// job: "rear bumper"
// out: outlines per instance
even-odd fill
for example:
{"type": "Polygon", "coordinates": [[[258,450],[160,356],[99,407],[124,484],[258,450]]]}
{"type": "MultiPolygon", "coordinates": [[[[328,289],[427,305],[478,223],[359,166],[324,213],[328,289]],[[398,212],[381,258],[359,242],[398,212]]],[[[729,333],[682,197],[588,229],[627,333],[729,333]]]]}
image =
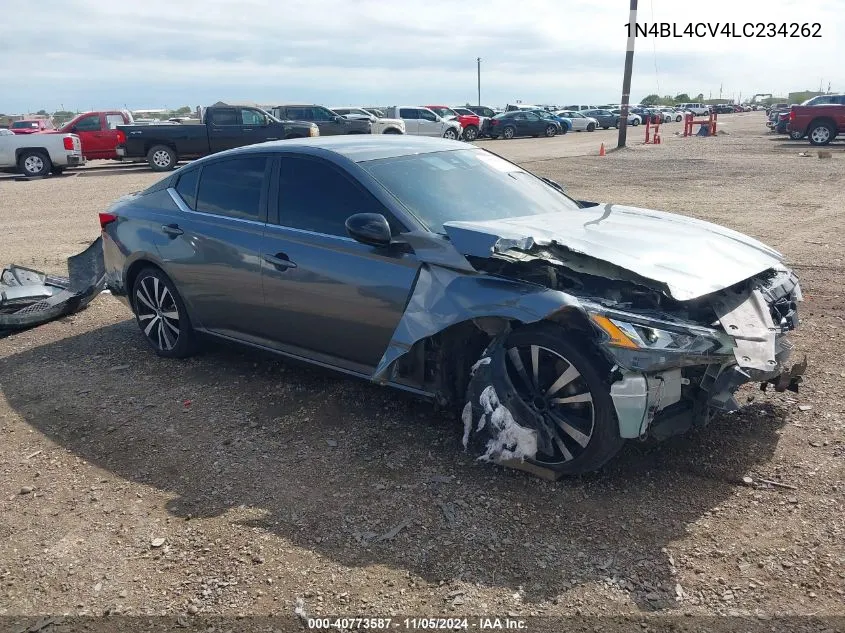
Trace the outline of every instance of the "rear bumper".
{"type": "Polygon", "coordinates": [[[119,146],[118,146],[115,151],[117,156],[122,158],[126,156],[126,151],[125,147],[119,146]]]}
{"type": "Polygon", "coordinates": [[[86,161],[83,155],[68,155],[67,158],[67,165],[72,167],[75,166],[83,166],[86,161]]]}

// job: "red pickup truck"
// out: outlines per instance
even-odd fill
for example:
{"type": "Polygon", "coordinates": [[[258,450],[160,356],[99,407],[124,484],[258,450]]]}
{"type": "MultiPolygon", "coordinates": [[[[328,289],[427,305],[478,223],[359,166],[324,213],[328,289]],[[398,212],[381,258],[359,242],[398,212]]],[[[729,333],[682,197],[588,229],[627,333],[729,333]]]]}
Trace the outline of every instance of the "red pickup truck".
{"type": "Polygon", "coordinates": [[[104,111],[86,112],[78,115],[59,129],[57,133],[72,133],[79,136],[82,144],[82,153],[86,160],[103,159],[119,159],[116,151],[117,145],[125,139],[116,128],[119,125],[134,124],[133,119],[129,111],[104,111]]]}
{"type": "Polygon", "coordinates": [[[789,114],[788,130],[792,138],[801,138],[806,135],[812,145],[828,145],[839,133],[845,133],[845,105],[811,105],[807,106],[793,106],[789,114]]]}
{"type": "Polygon", "coordinates": [[[428,108],[444,119],[454,118],[459,122],[463,129],[462,137],[464,140],[472,142],[478,137],[481,125],[480,117],[476,115],[470,115],[460,114],[448,107],[440,105],[428,105],[423,107],[428,108]]]}

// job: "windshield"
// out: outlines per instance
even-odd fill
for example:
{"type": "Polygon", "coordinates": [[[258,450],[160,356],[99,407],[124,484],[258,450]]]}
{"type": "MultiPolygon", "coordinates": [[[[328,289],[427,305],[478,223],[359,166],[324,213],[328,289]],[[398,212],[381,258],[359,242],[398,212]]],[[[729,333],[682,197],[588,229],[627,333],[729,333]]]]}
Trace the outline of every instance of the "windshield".
{"type": "Polygon", "coordinates": [[[440,116],[444,118],[449,117],[455,117],[458,115],[453,111],[446,107],[430,107],[429,109],[433,111],[440,116]]]}
{"type": "Polygon", "coordinates": [[[380,183],[432,232],[444,233],[443,224],[450,221],[482,221],[576,210],[580,208],[577,203],[540,179],[517,166],[489,152],[479,149],[462,149],[365,161],[358,164],[380,183]]]}

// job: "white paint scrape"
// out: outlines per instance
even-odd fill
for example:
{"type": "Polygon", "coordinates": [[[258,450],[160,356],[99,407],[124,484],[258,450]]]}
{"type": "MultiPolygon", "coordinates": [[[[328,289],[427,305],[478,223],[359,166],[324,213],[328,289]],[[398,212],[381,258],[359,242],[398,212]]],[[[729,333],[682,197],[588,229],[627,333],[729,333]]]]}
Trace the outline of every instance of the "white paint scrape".
{"type": "MultiPolygon", "coordinates": [[[[488,433],[490,437],[487,443],[485,453],[478,458],[481,461],[523,460],[527,458],[533,458],[538,451],[536,431],[522,427],[514,419],[511,413],[500,401],[494,387],[490,385],[484,389],[479,398],[479,403],[485,412],[479,420],[476,432],[482,431],[489,423],[488,433]]],[[[466,441],[468,441],[468,436],[465,416],[464,420],[466,441]]]]}
{"type": "Polygon", "coordinates": [[[470,434],[472,429],[472,405],[470,401],[467,401],[462,412],[462,419],[464,430],[462,441],[462,444],[465,450],[467,449],[470,434]]]}
{"type": "Polygon", "coordinates": [[[489,364],[491,362],[491,358],[486,356],[481,358],[472,366],[470,375],[473,376],[477,370],[480,366],[489,364]]]}

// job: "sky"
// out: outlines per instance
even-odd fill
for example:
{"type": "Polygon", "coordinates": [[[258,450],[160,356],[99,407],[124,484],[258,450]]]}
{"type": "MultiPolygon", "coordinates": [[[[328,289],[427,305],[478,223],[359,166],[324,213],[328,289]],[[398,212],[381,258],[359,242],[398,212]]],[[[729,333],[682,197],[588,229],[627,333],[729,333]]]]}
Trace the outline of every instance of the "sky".
{"type": "MultiPolygon", "coordinates": [[[[4,0],[0,36],[0,113],[123,108],[138,109],[206,105],[219,100],[268,104],[317,103],[329,106],[423,104],[457,105],[477,102],[476,57],[481,57],[481,103],[495,107],[515,102],[565,105],[620,103],[630,0],[307,0],[38,0],[4,0]]],[[[685,0],[639,0],[638,23],[667,22],[680,31],[689,23],[750,23],[819,23],[821,38],[730,38],[722,37],[636,38],[631,100],[638,101],[648,94],[703,93],[705,97],[744,98],[752,94],[827,89],[845,93],[845,0],[708,0],[694,4],[685,0]]]]}

